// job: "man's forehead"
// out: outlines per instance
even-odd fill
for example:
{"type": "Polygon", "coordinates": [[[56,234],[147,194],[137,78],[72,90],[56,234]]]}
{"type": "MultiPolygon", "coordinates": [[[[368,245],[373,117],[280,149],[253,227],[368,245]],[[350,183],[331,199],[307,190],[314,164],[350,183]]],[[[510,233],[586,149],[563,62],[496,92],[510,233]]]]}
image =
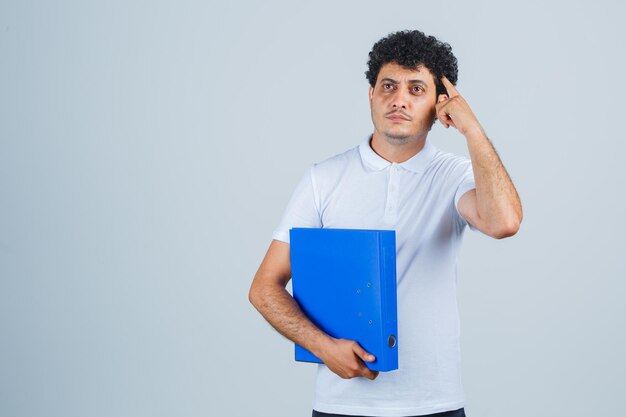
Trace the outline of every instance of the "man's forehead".
{"type": "Polygon", "coordinates": [[[394,62],[390,62],[383,65],[378,75],[378,79],[388,78],[399,81],[403,81],[420,80],[430,85],[434,85],[434,75],[428,68],[421,64],[413,68],[404,67],[394,62]]]}

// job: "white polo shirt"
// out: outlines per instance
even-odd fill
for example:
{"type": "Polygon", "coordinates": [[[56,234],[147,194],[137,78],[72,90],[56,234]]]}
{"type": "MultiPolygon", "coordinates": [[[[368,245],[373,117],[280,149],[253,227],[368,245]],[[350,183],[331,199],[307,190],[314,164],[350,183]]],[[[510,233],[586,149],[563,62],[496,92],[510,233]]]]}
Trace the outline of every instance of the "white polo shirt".
{"type": "Polygon", "coordinates": [[[297,185],[278,228],[273,233],[274,239],[289,243],[289,229],[294,227],[374,229],[396,230],[398,319],[398,340],[399,370],[383,372],[373,381],[363,378],[342,379],[321,363],[318,368],[313,409],[327,413],[374,416],[401,416],[437,413],[464,407],[465,401],[461,378],[460,327],[456,295],[457,275],[457,255],[467,223],[459,214],[456,206],[460,197],[475,186],[471,162],[468,158],[441,151],[427,141],[421,151],[403,163],[391,163],[374,152],[370,145],[371,135],[358,146],[311,166],[297,185]]]}

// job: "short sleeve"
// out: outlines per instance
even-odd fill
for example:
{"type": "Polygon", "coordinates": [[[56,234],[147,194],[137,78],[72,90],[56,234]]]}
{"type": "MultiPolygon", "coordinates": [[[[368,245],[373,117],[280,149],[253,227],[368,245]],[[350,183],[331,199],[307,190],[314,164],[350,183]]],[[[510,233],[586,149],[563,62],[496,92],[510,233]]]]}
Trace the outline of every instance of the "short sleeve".
{"type": "Polygon", "coordinates": [[[473,231],[479,230],[465,220],[458,210],[458,202],[462,195],[468,191],[476,188],[475,183],[473,171],[471,161],[465,157],[461,165],[462,167],[462,174],[459,179],[457,188],[455,194],[454,200],[455,212],[458,218],[459,222],[463,225],[467,225],[473,231]]]}
{"type": "Polygon", "coordinates": [[[316,198],[317,192],[315,188],[314,166],[311,166],[305,173],[300,180],[295,189],[279,224],[272,234],[272,238],[278,240],[289,243],[289,230],[294,227],[320,228],[322,226],[316,198]]]}

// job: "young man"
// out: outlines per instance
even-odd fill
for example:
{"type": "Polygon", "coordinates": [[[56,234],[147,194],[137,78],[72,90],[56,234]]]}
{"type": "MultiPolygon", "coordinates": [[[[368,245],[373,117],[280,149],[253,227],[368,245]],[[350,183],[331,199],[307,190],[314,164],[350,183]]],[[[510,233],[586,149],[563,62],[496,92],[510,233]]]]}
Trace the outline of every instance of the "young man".
{"type": "Polygon", "coordinates": [[[309,167],[296,188],[250,289],[249,300],[280,334],[311,351],[325,363],[318,366],[313,416],[342,415],[379,416],[464,416],[465,401],[461,378],[459,318],[456,296],[456,257],[466,225],[496,239],[512,236],[518,231],[522,218],[521,202],[513,184],[475,115],[454,86],[457,79],[457,63],[449,45],[419,31],[400,31],[392,34],[376,43],[369,55],[367,77],[370,83],[369,98],[374,132],[356,147],[309,167]],[[375,359],[354,341],[333,338],[316,327],[302,312],[285,287],[291,277],[288,230],[293,227],[376,229],[396,230],[399,370],[378,374],[364,364],[375,359]],[[447,128],[451,126],[466,138],[471,159],[440,151],[427,141],[428,133],[437,119],[447,128]]]}

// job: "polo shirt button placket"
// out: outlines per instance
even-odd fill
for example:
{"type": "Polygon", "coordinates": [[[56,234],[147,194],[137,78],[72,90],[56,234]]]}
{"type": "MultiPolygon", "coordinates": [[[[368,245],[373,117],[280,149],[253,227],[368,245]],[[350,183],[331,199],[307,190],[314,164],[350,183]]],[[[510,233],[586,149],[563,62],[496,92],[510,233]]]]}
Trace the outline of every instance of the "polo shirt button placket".
{"type": "Polygon", "coordinates": [[[399,168],[396,163],[392,163],[389,178],[387,197],[387,202],[385,210],[385,216],[386,220],[393,222],[397,220],[397,212],[398,192],[398,188],[397,184],[398,180],[398,174],[399,168]]]}

